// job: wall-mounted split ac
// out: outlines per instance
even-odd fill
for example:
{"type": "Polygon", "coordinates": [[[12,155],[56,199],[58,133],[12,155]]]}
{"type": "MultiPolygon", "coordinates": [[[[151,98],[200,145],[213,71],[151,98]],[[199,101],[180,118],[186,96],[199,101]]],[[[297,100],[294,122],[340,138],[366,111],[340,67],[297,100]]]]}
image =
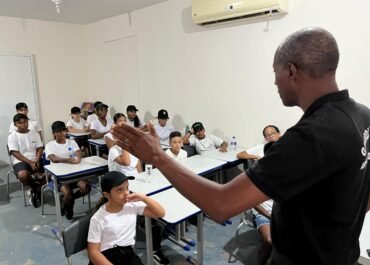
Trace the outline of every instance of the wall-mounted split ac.
{"type": "Polygon", "coordinates": [[[277,14],[286,14],[288,11],[288,0],[192,0],[192,16],[194,23],[202,25],[227,22],[235,20],[262,17],[277,14]]]}

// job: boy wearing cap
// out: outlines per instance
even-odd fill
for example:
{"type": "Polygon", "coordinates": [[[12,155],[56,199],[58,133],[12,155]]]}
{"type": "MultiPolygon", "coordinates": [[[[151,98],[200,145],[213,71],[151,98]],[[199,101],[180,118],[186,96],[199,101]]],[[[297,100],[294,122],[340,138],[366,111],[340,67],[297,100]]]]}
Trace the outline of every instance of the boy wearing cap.
{"type": "MultiPolygon", "coordinates": [[[[16,104],[16,112],[19,113],[23,114],[28,117],[28,114],[29,110],[27,104],[23,102],[20,102],[16,104]]],[[[40,138],[42,137],[41,132],[42,131],[37,122],[37,121],[32,120],[28,120],[28,129],[32,131],[38,132],[40,136],[40,138]]],[[[16,131],[17,129],[13,122],[10,125],[9,129],[9,133],[12,133],[16,131]]]]}
{"type": "Polygon", "coordinates": [[[228,146],[227,142],[224,141],[218,137],[214,135],[206,135],[205,133],[205,129],[202,123],[200,122],[195,122],[192,126],[192,130],[185,134],[183,138],[184,145],[185,144],[191,144],[189,145],[195,147],[196,151],[198,154],[202,154],[207,151],[220,148],[219,149],[219,151],[223,152],[227,152],[227,148],[228,146]]]}
{"type": "Polygon", "coordinates": [[[81,109],[78,107],[72,107],[71,110],[71,119],[67,121],[67,126],[68,132],[75,133],[82,133],[87,132],[89,131],[87,121],[82,118],[81,117],[81,109]]]}
{"type": "Polygon", "coordinates": [[[38,202],[40,199],[40,188],[44,181],[44,178],[39,178],[42,176],[43,168],[41,164],[41,157],[44,148],[39,134],[36,132],[29,129],[28,118],[25,114],[19,113],[13,117],[14,124],[17,130],[8,136],[8,147],[12,162],[14,173],[20,182],[31,187],[31,194],[30,203],[35,207],[39,207],[38,202]]]}
{"type": "MultiPolygon", "coordinates": [[[[77,144],[74,140],[68,139],[66,138],[67,130],[65,123],[61,121],[55,121],[51,127],[53,134],[55,140],[51,141],[46,145],[45,150],[45,155],[46,159],[51,161],[51,163],[62,163],[77,164],[81,162],[81,152],[77,144]]],[[[72,219],[74,214],[73,210],[75,198],[76,199],[83,196],[89,193],[91,189],[89,182],[86,180],[81,180],[74,183],[69,184],[65,184],[61,186],[60,190],[63,194],[63,201],[64,207],[62,207],[62,216],[64,213],[68,221],[72,219]],[[74,187],[79,189],[75,192],[73,192],[74,187]]]]}
{"type": "Polygon", "coordinates": [[[88,234],[88,255],[91,262],[88,264],[115,264],[142,265],[143,263],[133,250],[135,244],[136,226],[137,215],[141,215],[153,218],[160,218],[165,215],[165,211],[161,205],[149,197],[144,194],[138,193],[129,193],[129,184],[128,180],[133,180],[134,176],[127,176],[120,172],[112,171],[105,174],[101,180],[101,187],[103,194],[103,198],[97,207],[101,206],[91,219],[88,234]]]}
{"type": "Polygon", "coordinates": [[[165,151],[169,156],[173,158],[177,161],[188,158],[187,157],[187,153],[186,151],[182,149],[183,143],[182,136],[181,138],[181,134],[179,131],[175,131],[171,133],[169,137],[170,145],[171,148],[170,148],[165,151]]]}
{"type": "Polygon", "coordinates": [[[137,115],[138,110],[139,111],[136,107],[137,106],[132,105],[128,105],[126,110],[127,116],[127,124],[128,124],[133,127],[138,128],[143,128],[145,125],[139,118],[137,115]]]}
{"type": "Polygon", "coordinates": [[[169,118],[168,113],[166,110],[162,109],[158,111],[158,115],[157,118],[158,118],[158,122],[154,127],[158,136],[160,140],[161,145],[169,146],[169,138],[170,134],[176,129],[170,124],[167,124],[169,118]]]}
{"type": "Polygon", "coordinates": [[[107,119],[108,107],[108,105],[101,103],[94,108],[98,117],[98,119],[94,120],[91,124],[90,129],[91,133],[91,137],[92,139],[96,139],[103,138],[106,133],[110,130],[113,123],[112,119],[108,117],[107,119]]]}

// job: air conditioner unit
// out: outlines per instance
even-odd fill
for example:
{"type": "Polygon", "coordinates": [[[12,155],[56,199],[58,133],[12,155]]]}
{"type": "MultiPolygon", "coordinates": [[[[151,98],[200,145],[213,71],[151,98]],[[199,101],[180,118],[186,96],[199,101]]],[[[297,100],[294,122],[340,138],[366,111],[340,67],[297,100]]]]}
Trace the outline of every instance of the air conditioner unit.
{"type": "Polygon", "coordinates": [[[192,0],[192,16],[194,23],[202,25],[224,22],[241,19],[252,18],[267,16],[274,14],[286,14],[288,11],[288,0],[192,0]]]}

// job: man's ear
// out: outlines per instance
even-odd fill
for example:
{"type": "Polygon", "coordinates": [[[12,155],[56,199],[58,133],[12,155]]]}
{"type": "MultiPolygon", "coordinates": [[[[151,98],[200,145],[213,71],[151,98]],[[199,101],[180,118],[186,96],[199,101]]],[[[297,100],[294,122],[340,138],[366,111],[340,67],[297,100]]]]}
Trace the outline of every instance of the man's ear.
{"type": "Polygon", "coordinates": [[[297,69],[295,65],[296,64],[290,63],[288,63],[289,74],[289,78],[290,77],[296,78],[295,77],[297,73],[297,69]]]}

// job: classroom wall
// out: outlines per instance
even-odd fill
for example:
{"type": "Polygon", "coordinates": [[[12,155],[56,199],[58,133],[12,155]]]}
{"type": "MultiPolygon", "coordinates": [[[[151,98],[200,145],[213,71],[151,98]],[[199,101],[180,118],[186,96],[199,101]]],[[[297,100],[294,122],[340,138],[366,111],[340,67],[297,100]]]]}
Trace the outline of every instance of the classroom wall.
{"type": "MultiPolygon", "coordinates": [[[[80,25],[57,23],[35,20],[5,17],[0,17],[0,52],[7,53],[29,53],[34,54],[35,58],[38,81],[39,93],[39,102],[41,109],[41,116],[46,142],[52,138],[50,128],[51,123],[58,119],[67,120],[70,109],[74,104],[78,106],[86,99],[87,83],[87,74],[86,59],[84,33],[84,27],[80,25]]],[[[0,88],[2,93],[12,93],[12,91],[6,91],[6,88],[0,88]]],[[[14,101],[14,113],[16,103],[14,101]]]]}
{"type": "MultiPolygon", "coordinates": [[[[289,14],[282,18],[270,21],[268,29],[265,21],[250,21],[228,25],[204,28],[193,24],[191,20],[191,0],[170,0],[163,3],[133,12],[97,22],[86,26],[85,31],[87,58],[87,83],[91,99],[109,100],[105,89],[107,68],[104,52],[106,42],[133,36],[137,37],[138,85],[140,116],[148,118],[162,108],[167,109],[172,117],[177,128],[183,130],[185,125],[200,120],[205,124],[207,130],[228,140],[234,134],[243,146],[251,146],[262,141],[261,131],[264,125],[272,123],[280,127],[283,131],[295,124],[303,112],[297,108],[287,108],[282,105],[275,86],[272,65],[274,52],[279,43],[290,33],[307,26],[321,26],[332,32],[337,39],[341,53],[340,65],[337,74],[340,88],[349,88],[352,97],[370,106],[370,94],[366,90],[370,80],[368,72],[370,61],[368,49],[370,43],[368,11],[370,7],[370,2],[360,0],[348,1],[292,0],[289,14]]],[[[127,106],[113,106],[120,111],[124,111],[127,106]]],[[[121,93],[122,87],[117,87],[117,94],[121,93]]]]}

